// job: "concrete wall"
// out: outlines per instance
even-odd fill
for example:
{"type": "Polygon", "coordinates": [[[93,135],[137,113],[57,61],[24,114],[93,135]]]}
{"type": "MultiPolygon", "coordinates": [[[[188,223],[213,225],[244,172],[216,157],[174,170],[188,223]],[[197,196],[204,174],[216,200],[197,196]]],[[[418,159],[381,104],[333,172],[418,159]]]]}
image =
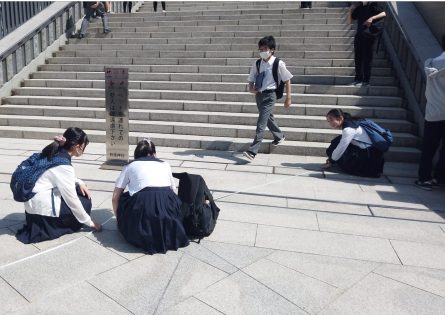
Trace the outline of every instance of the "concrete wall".
{"type": "Polygon", "coordinates": [[[434,2],[426,1],[419,1],[414,3],[416,7],[424,19],[426,23],[430,28],[432,32],[439,42],[441,38],[445,33],[445,2],[443,1],[434,2]]]}

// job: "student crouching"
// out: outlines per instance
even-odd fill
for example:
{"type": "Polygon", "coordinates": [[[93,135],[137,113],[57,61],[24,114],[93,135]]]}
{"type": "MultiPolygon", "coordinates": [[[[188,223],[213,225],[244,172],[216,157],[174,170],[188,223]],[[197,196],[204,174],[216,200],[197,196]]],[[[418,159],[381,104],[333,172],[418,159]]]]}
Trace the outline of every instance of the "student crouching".
{"type": "Polygon", "coordinates": [[[174,191],[175,185],[170,165],[156,158],[156,151],[154,143],[147,138],[138,143],[134,153],[134,160],[124,167],[116,182],[112,200],[114,212],[116,216],[119,230],[126,240],[130,243],[145,250],[148,254],[163,253],[169,250],[175,250],[188,245],[189,241],[182,223],[181,202],[174,191]],[[123,193],[127,186],[128,191],[123,193]]]}
{"type": "Polygon", "coordinates": [[[65,165],[55,165],[45,170],[38,178],[32,190],[34,196],[24,203],[25,207],[26,223],[16,234],[17,239],[26,244],[55,239],[63,235],[79,231],[84,224],[98,231],[102,229],[101,225],[92,221],[90,215],[92,206],[90,193],[87,187],[80,179],[76,178],[73,166],[71,164],[71,158],[81,156],[89,142],[88,137],[81,128],[70,127],[60,136],[55,137],[54,142],[45,147],[37,158],[41,160],[42,164],[49,163],[55,159],[66,160],[65,165]]]}
{"type": "Polygon", "coordinates": [[[383,173],[384,161],[383,152],[374,147],[370,138],[367,133],[359,124],[359,119],[353,117],[349,114],[344,112],[340,109],[332,109],[327,113],[326,118],[330,126],[335,129],[342,129],[342,134],[333,139],[330,145],[326,151],[328,158],[323,168],[328,168],[336,164],[345,172],[354,175],[368,177],[378,177],[383,173]]]}

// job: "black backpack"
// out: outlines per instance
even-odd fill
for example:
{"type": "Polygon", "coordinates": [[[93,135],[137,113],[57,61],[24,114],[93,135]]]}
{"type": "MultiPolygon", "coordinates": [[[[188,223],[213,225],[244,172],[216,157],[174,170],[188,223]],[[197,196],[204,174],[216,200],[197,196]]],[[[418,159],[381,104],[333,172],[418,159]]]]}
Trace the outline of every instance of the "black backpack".
{"type": "MultiPolygon", "coordinates": [[[[282,81],[281,80],[278,84],[278,67],[280,59],[279,58],[275,58],[272,68],[272,72],[274,80],[277,86],[277,88],[275,91],[277,98],[278,99],[282,98],[284,93],[284,82],[282,81]]],[[[259,73],[260,69],[261,58],[256,61],[257,72],[259,73]]]]}
{"type": "Polygon", "coordinates": [[[213,199],[213,197],[204,180],[200,175],[189,174],[185,172],[183,173],[173,173],[174,177],[179,179],[178,195],[182,202],[183,225],[188,236],[192,239],[198,239],[198,244],[201,239],[210,235],[214,230],[220,209],[216,205],[213,199]]]}

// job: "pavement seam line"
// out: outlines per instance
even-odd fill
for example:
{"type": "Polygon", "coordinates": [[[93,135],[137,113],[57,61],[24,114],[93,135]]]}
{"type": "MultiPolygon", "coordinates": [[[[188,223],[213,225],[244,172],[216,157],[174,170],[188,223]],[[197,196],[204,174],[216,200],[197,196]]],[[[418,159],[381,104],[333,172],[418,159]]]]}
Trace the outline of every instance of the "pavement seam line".
{"type": "Polygon", "coordinates": [[[342,289],[335,285],[330,283],[314,277],[306,274],[305,273],[291,267],[284,265],[281,263],[273,260],[267,257],[264,257],[264,259],[281,266],[284,268],[288,269],[312,279],[326,284],[337,289],[342,289]]]}
{"type": "Polygon", "coordinates": [[[29,303],[29,306],[32,302],[29,300],[19,291],[7,281],[4,277],[0,275],[0,278],[6,282],[8,286],[9,286],[22,297],[29,303]]]}
{"type": "Polygon", "coordinates": [[[443,296],[440,295],[422,288],[420,288],[416,286],[405,282],[397,279],[395,279],[389,276],[382,274],[377,271],[373,271],[374,274],[378,275],[396,282],[406,285],[411,287],[425,292],[436,296],[441,298],[445,298],[445,295],[443,296]]]}
{"type": "Polygon", "coordinates": [[[136,314],[130,310],[120,303],[114,299],[106,293],[101,290],[93,284],[87,280],[85,280],[85,282],[107,297],[108,298],[117,304],[122,307],[130,313],[132,314],[136,314]]]}
{"type": "Polygon", "coordinates": [[[388,240],[391,246],[399,261],[402,266],[404,265],[395,248],[393,244],[391,239],[388,240]]]}
{"type": "Polygon", "coordinates": [[[295,306],[299,309],[306,313],[307,314],[311,314],[303,308],[298,305],[290,300],[261,281],[255,278],[249,274],[245,271],[244,272],[244,268],[242,269],[241,268],[239,272],[240,272],[247,276],[253,280],[257,282],[268,289],[282,298],[291,304],[295,306]]]}
{"type": "Polygon", "coordinates": [[[161,296],[158,301],[155,309],[153,313],[151,314],[157,314],[159,307],[164,299],[165,294],[169,287],[171,282],[172,281],[177,270],[184,256],[183,252],[180,258],[179,258],[177,263],[171,275],[169,280],[164,288],[161,296]]]}
{"type": "Polygon", "coordinates": [[[227,314],[219,310],[213,306],[207,303],[196,296],[193,295],[192,297],[206,305],[218,312],[225,315],[227,314]]]}

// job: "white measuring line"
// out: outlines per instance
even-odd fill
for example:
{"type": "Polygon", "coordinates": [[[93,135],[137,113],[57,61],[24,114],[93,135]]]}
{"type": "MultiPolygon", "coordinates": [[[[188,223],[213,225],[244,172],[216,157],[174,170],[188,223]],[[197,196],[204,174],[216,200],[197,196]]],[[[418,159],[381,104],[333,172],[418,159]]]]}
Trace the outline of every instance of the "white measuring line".
{"type": "MultiPolygon", "coordinates": [[[[95,231],[91,231],[85,235],[62,244],[54,247],[47,250],[41,251],[33,255],[20,259],[4,265],[0,266],[0,270],[11,266],[28,260],[50,252],[68,245],[73,243],[87,236],[91,235],[95,231]]],[[[308,171],[300,174],[296,174],[296,175],[284,178],[254,186],[246,189],[237,191],[214,199],[217,200],[240,193],[250,191],[257,188],[268,185],[283,181],[294,178],[298,176],[302,176],[314,171],[308,171]]],[[[100,224],[102,225],[106,224],[110,220],[115,217],[113,216],[100,224]]]]}

